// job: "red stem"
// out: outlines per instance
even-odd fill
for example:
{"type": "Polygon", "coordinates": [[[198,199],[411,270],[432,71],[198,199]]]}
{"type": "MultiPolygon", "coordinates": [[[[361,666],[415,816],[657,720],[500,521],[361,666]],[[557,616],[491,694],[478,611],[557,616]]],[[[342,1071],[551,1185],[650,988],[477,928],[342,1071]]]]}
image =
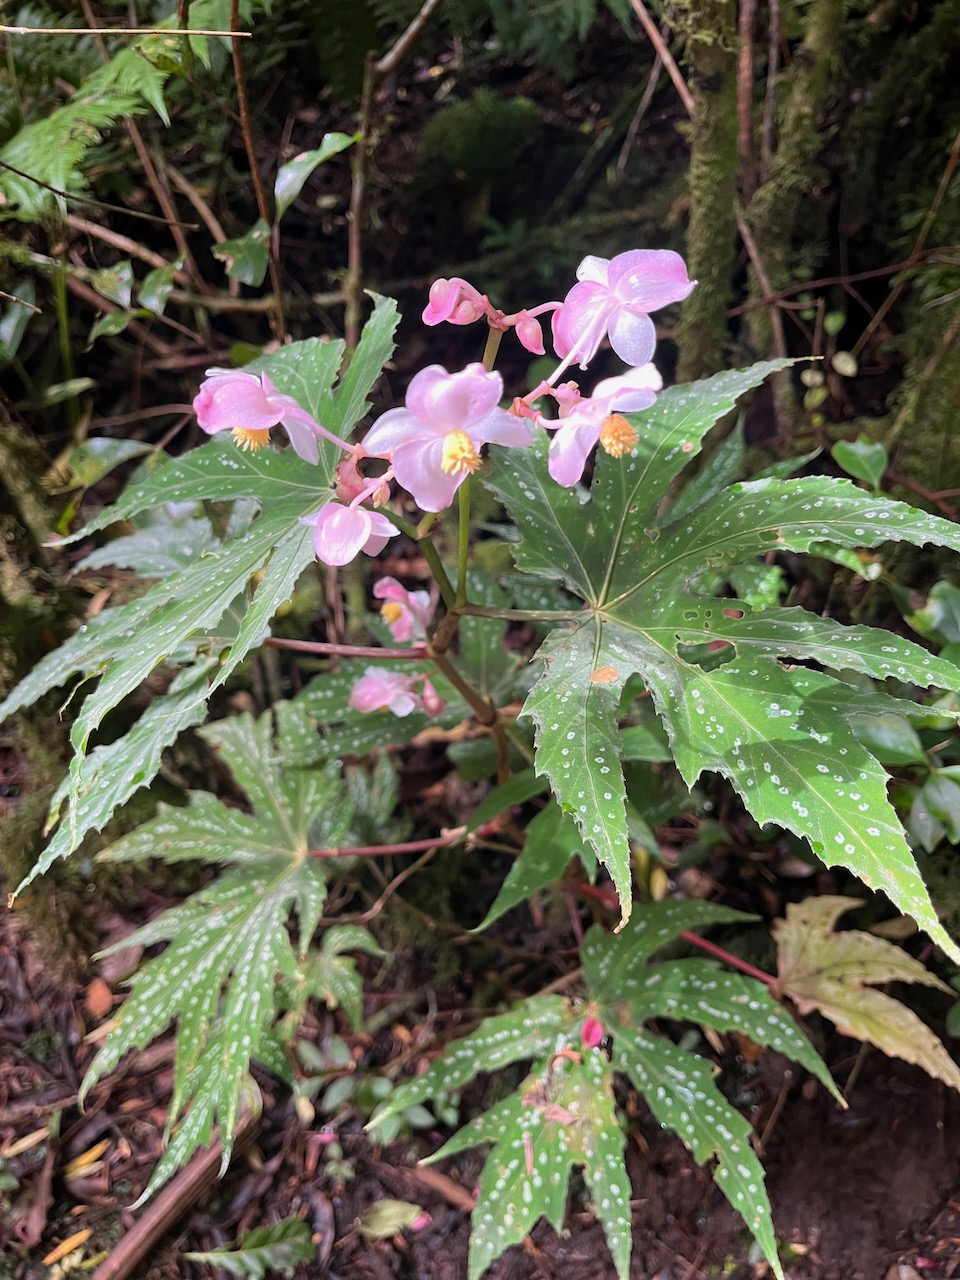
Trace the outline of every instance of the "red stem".
{"type": "Polygon", "coordinates": [[[345,657],[421,661],[426,660],[429,656],[426,645],[416,644],[406,648],[397,649],[326,642],[315,642],[291,640],[269,637],[263,642],[271,647],[320,656],[325,655],[345,657]]]}
{"type": "Polygon", "coordinates": [[[421,852],[454,844],[461,840],[466,833],[466,826],[461,826],[434,837],[422,840],[380,845],[359,846],[339,848],[323,848],[309,851],[308,856],[315,858],[330,858],[368,856],[372,857],[421,852]]]}
{"type": "Polygon", "coordinates": [[[776,994],[777,980],[772,976],[757,968],[721,947],[689,931],[682,931],[679,936],[692,945],[698,948],[766,985],[772,993],[776,994]]]}

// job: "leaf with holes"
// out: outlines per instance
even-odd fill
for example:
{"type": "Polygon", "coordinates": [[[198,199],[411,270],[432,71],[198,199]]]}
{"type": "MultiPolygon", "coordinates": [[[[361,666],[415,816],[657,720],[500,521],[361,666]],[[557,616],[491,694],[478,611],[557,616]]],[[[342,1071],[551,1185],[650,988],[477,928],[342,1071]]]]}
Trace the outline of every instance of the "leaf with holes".
{"type": "Polygon", "coordinates": [[[842,1033],[873,1044],[888,1054],[918,1065],[930,1075],[960,1090],[960,1071],[943,1044],[915,1013],[893,997],[873,987],[891,982],[920,983],[952,995],[951,989],[900,948],[879,937],[856,930],[837,932],[833,928],[839,916],[862,904],[856,899],[826,895],[786,907],[786,919],[775,922],[774,933],[778,946],[778,990],[794,1001],[802,1014],[816,1009],[833,1022],[842,1033]]]}
{"type": "Polygon", "coordinates": [[[176,1051],[169,1123],[173,1125],[186,1111],[147,1190],[152,1193],[218,1125],[227,1161],[249,1065],[274,1024],[289,988],[319,989],[330,1004],[343,999],[355,1019],[359,995],[345,950],[377,951],[366,930],[342,928],[326,936],[319,954],[309,949],[325,901],[332,862],[306,856],[314,841],[333,847],[344,845],[354,815],[343,783],[334,767],[300,769],[281,764],[268,714],[257,721],[246,714],[209,725],[198,732],[215,747],[250,803],[251,813],[228,807],[207,793],[195,793],[186,808],[161,807],[158,816],[112,846],[103,856],[110,861],[139,861],[160,856],[170,862],[191,858],[225,866],[218,876],[182,903],[136,931],[119,946],[168,944],[159,955],[147,961],[131,981],[132,989],[83,1083],[83,1095],[132,1048],[145,1046],[176,1021],[176,1051]],[[291,913],[297,915],[300,946],[295,952],[289,933],[291,913]]]}
{"type": "MultiPolygon", "coordinates": [[[[302,571],[314,560],[311,530],[300,522],[329,500],[338,448],[321,441],[319,465],[311,466],[289,450],[242,452],[230,440],[216,439],[182,458],[170,459],[145,479],[140,480],[68,542],[171,503],[236,500],[225,533],[205,543],[203,527],[192,529],[160,581],[139,597],[93,618],[57,650],[45,657],[0,705],[0,720],[75,677],[91,683],[70,730],[73,755],[65,796],[67,807],[62,825],[24,885],[58,858],[70,854],[89,831],[101,831],[115,807],[152,779],[177,731],[202,719],[209,694],[224,683],[247,654],[267,637],[272,617],[293,592],[302,571]],[[147,713],[129,735],[90,755],[87,746],[107,715],[163,663],[173,668],[195,663],[205,678],[179,682],[174,714],[147,713]],[[106,787],[99,784],[120,759],[129,762],[106,787]]],[[[295,396],[309,412],[345,435],[368,408],[366,398],[390,350],[398,313],[392,301],[379,298],[351,364],[336,389],[331,388],[343,355],[343,344],[312,339],[285,347],[248,368],[268,373],[280,391],[295,396]]],[[[128,534],[116,556],[142,564],[149,539],[128,534]]],[[[94,563],[107,563],[109,551],[94,554],[94,563]]]]}
{"type": "Polygon", "coordinates": [[[898,540],[960,549],[958,526],[829,478],[767,479],[699,491],[697,504],[659,510],[663,500],[708,430],[739,396],[780,365],[774,362],[664,391],[651,411],[630,417],[640,437],[633,455],[619,460],[600,454],[591,492],[585,501],[549,481],[544,437],[527,450],[499,450],[492,488],[514,517],[523,537],[515,553],[520,568],[541,578],[558,578],[586,602],[582,620],[550,633],[537,655],[546,665],[524,706],[536,729],[536,766],[607,868],[621,899],[622,924],[629,916],[632,891],[618,712],[623,687],[634,674],[642,677],[664,725],[678,768],[689,787],[708,769],[727,777],[758,822],[776,822],[806,839],[825,863],[846,866],[912,916],[956,959],[960,954],[937,918],[896,814],[886,798],[886,772],[846,723],[848,715],[902,709],[902,701],[853,689],[830,673],[844,671],[926,687],[957,688],[960,669],[907,641],[867,627],[847,627],[794,608],[754,608],[747,600],[711,596],[704,582],[721,583],[735,568],[772,551],[821,553],[824,547],[855,549],[898,540]],[[822,672],[799,666],[798,662],[818,662],[822,672]]]}

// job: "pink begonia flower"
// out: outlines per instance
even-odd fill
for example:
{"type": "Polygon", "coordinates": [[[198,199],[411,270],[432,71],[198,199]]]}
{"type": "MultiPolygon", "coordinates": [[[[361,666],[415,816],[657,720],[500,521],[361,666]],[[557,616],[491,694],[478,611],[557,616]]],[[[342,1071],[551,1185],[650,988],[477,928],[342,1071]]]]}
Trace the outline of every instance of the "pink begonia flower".
{"type": "Polygon", "coordinates": [[[601,1044],[605,1035],[602,1023],[596,1017],[588,1017],[584,1023],[581,1032],[581,1043],[583,1048],[594,1048],[601,1044]]]}
{"type": "Polygon", "coordinates": [[[389,410],[376,421],[363,442],[366,453],[390,459],[396,478],[425,512],[437,512],[449,507],[459,486],[480,464],[479,450],[487,442],[519,447],[530,445],[533,436],[526,422],[497,407],[504,390],[500,373],[486,371],[480,363],[474,363],[454,374],[435,364],[416,373],[408,388],[405,408],[389,410]]]}
{"type": "Polygon", "coordinates": [[[425,591],[408,591],[394,577],[383,577],[373,587],[373,595],[384,602],[381,608],[381,614],[394,640],[403,643],[413,640],[422,640],[426,638],[426,629],[432,613],[429,593],[425,591]]]}
{"type": "Polygon", "coordinates": [[[313,517],[303,517],[301,523],[314,526],[314,545],[317,556],[323,563],[338,567],[351,562],[361,550],[369,556],[376,556],[391,538],[400,532],[382,513],[369,511],[361,506],[344,506],[331,500],[313,517]]]}
{"type": "Polygon", "coordinates": [[[466,280],[456,277],[449,279],[437,279],[429,290],[429,302],[422,315],[423,322],[431,327],[445,321],[457,325],[471,324],[483,316],[488,309],[488,299],[466,280]]]}
{"type": "Polygon", "coordinates": [[[354,684],[347,703],[353,709],[362,713],[369,713],[379,710],[389,710],[399,717],[405,717],[422,706],[421,697],[412,690],[417,677],[371,667],[366,668],[365,674],[354,684]]]}
{"type": "Polygon", "coordinates": [[[265,374],[256,375],[239,370],[213,369],[206,370],[207,381],[202,384],[192,404],[201,428],[210,435],[229,430],[240,447],[246,450],[258,450],[267,444],[271,427],[282,424],[296,453],[306,461],[315,464],[318,460],[318,438],[329,438],[344,448],[350,447],[321,426],[290,396],[280,393],[265,374]]]}
{"type": "Polygon", "coordinates": [[[596,353],[604,337],[608,335],[613,351],[631,366],[645,365],[653,355],[656,339],[655,328],[648,314],[687,297],[697,282],[689,280],[684,260],[675,252],[663,250],[632,250],[608,259],[588,255],[577,270],[578,283],[568,293],[561,308],[553,314],[552,324],[555,350],[560,357],[586,366],[596,353]]]}
{"type": "Polygon", "coordinates": [[[589,453],[597,442],[612,456],[619,457],[633,449],[638,440],[637,433],[620,413],[641,411],[652,406],[662,385],[660,374],[651,363],[616,377],[601,380],[590,397],[574,399],[566,383],[562,389],[560,419],[554,422],[547,421],[542,425],[555,430],[549,449],[548,472],[557,483],[569,487],[580,481],[589,453]]]}

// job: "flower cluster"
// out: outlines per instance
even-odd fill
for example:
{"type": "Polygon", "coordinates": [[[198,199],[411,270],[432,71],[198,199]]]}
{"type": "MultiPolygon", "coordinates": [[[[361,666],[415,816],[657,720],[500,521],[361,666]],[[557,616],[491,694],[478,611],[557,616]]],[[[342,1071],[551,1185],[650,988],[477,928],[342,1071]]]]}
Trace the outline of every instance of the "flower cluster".
{"type": "MultiPolygon", "coordinates": [[[[311,526],[317,558],[331,566],[347,565],[360,553],[376,556],[405,523],[383,511],[395,481],[426,514],[446,511],[466,479],[482,465],[481,451],[488,443],[520,449],[533,443],[536,426],[551,432],[547,470],[564,487],[578,484],[595,445],[617,458],[635,449],[639,431],[624,415],[650,409],[663,382],[651,362],[657,337],[649,314],[686,298],[694,287],[681,256],[669,251],[631,250],[609,260],[589,255],[579,264],[576,283],[562,299],[507,315],[464,278],[439,279],[431,286],[423,323],[467,325],[483,319],[497,334],[513,329],[524,348],[540,356],[545,350],[540,317],[550,313],[553,344],[559,362],[552,375],[505,410],[502,375],[475,362],[454,373],[435,363],[419,371],[409,383],[404,405],[381,414],[360,445],[341,440],[274,385],[265,374],[211,368],[193,403],[199,426],[209,434],[229,431],[242,449],[264,448],[274,427],[282,426],[296,454],[316,465],[322,438],[343,450],[334,490],[304,523],[311,526]],[[586,369],[605,341],[629,367],[619,375],[605,378],[585,397],[576,382],[559,380],[572,365],[586,369]],[[547,395],[557,403],[556,417],[546,418],[536,406],[547,395]],[[379,474],[365,474],[368,459],[379,474]]],[[[421,708],[434,715],[443,704],[425,676],[406,677],[370,668],[354,689],[350,705],[365,711],[386,708],[401,716],[421,708]]],[[[388,627],[398,642],[426,640],[431,609],[426,592],[409,592],[393,578],[383,578],[374,589],[388,627]]]]}

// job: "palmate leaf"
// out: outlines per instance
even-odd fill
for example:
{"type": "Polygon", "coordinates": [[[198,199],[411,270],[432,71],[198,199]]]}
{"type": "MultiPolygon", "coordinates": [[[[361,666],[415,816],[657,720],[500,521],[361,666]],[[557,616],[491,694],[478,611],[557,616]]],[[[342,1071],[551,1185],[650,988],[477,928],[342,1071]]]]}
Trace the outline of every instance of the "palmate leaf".
{"type": "MultiPolygon", "coordinates": [[[[110,861],[138,861],[159,856],[173,861],[190,858],[227,864],[219,876],[184,902],[138,930],[120,945],[168,943],[162,953],[144,964],[132,980],[132,989],[83,1083],[82,1095],[130,1050],[145,1045],[177,1021],[173,1094],[169,1116],[171,1126],[187,1110],[145,1192],[149,1194],[219,1127],[226,1166],[249,1065],[275,1022],[284,991],[302,981],[301,969],[324,902],[330,862],[306,857],[319,822],[324,843],[342,844],[353,814],[339,774],[330,767],[309,770],[284,767],[279,760],[268,713],[256,722],[244,714],[199,731],[213,743],[251,803],[253,813],[242,813],[201,792],[184,808],[161,807],[160,815],[115,844],[103,856],[110,861]],[[289,919],[296,912],[301,942],[299,958],[289,936],[289,919]]],[[[363,929],[334,935],[325,952],[331,960],[347,950],[371,950],[372,941],[363,929]]],[[[324,993],[330,1003],[342,992],[356,1013],[355,991],[343,979],[324,993]]]]}
{"type": "Polygon", "coordinates": [[[422,1075],[397,1087],[369,1127],[413,1105],[462,1087],[481,1071],[494,1071],[521,1060],[534,1060],[530,1074],[514,1093],[461,1128],[429,1161],[438,1160],[478,1144],[493,1143],[481,1176],[471,1239],[469,1278],[476,1280],[498,1255],[525,1236],[542,1215],[558,1230],[562,1229],[570,1166],[581,1166],[620,1278],[626,1279],[630,1260],[630,1193],[623,1162],[623,1138],[613,1105],[612,1073],[623,1072],[644,1095],[657,1121],[678,1133],[700,1164],[715,1157],[714,1178],[755,1235],[775,1273],[782,1279],[762,1170],[750,1142],[750,1125],[727,1101],[715,1083],[713,1064],[643,1027],[651,1018],[690,1021],[725,1032],[735,1031],[795,1059],[815,1075],[842,1102],[831,1076],[804,1034],[760,981],[727,972],[712,960],[686,959],[646,964],[653,953],[684,930],[749,919],[738,911],[705,902],[669,900],[643,906],[620,935],[609,936],[596,926],[588,933],[582,953],[586,999],[574,1002],[555,995],[529,998],[506,1014],[486,1019],[475,1032],[450,1046],[422,1075]],[[609,1055],[586,1030],[592,1024],[612,1046],[609,1055]]]}
{"type": "Polygon", "coordinates": [[[558,1233],[563,1229],[570,1167],[581,1165],[595,1212],[601,1221],[619,1277],[628,1275],[631,1224],[630,1187],[623,1162],[624,1139],[614,1112],[612,1063],[602,1053],[590,1049],[577,1060],[561,1056],[538,1063],[519,1091],[466,1126],[423,1163],[430,1163],[482,1143],[494,1143],[478,1181],[478,1197],[472,1225],[467,1280],[477,1280],[506,1248],[523,1240],[541,1216],[546,1218],[558,1233]]]}
{"type": "MultiPolygon", "coordinates": [[[[0,706],[0,720],[74,677],[90,682],[70,732],[74,751],[66,796],[69,804],[60,830],[25,883],[76,848],[86,832],[101,830],[115,808],[155,775],[162,750],[174,740],[178,729],[202,720],[207,698],[267,634],[272,616],[293,592],[301,572],[314,560],[311,529],[300,522],[327,502],[338,452],[334,445],[321,444],[319,466],[310,466],[288,449],[246,453],[221,437],[181,458],[170,459],[145,480],[134,485],[70,541],[165,504],[234,499],[244,518],[231,521],[224,539],[171,572],[137,599],[101,614],[39,663],[0,706]],[[113,769],[115,761],[131,762],[102,787],[87,744],[105,716],[163,662],[173,666],[214,657],[188,693],[179,692],[173,714],[147,714],[133,733],[99,752],[100,767],[113,769]]],[[[398,316],[393,301],[378,299],[349,369],[338,387],[331,389],[343,356],[343,344],[312,339],[290,345],[252,366],[267,372],[280,390],[295,396],[309,412],[346,434],[366,408],[366,397],[391,346],[398,316]]]]}
{"type": "MultiPolygon", "coordinates": [[[[876,629],[844,627],[796,609],[752,608],[745,600],[711,598],[700,584],[772,551],[817,552],[824,544],[854,549],[897,539],[960,549],[960,530],[949,522],[865,493],[848,482],[822,478],[760,480],[709,493],[701,504],[678,515],[658,514],[658,504],[718,417],[778,364],[773,362],[666,391],[647,414],[633,416],[640,438],[632,457],[616,460],[600,454],[591,495],[583,503],[547,476],[545,439],[526,450],[500,450],[492,487],[516,520],[523,538],[515,552],[520,568],[540,577],[559,579],[586,602],[582,621],[550,633],[538,655],[547,666],[524,705],[536,728],[536,765],[609,871],[620,896],[623,921],[630,915],[631,882],[618,710],[624,683],[636,673],[644,679],[664,725],[680,772],[690,787],[706,769],[726,776],[759,822],[776,822],[804,837],[825,863],[848,867],[910,915],[956,958],[960,952],[941,927],[886,791],[886,773],[848,727],[848,715],[884,711],[883,694],[864,696],[830,675],[829,671],[852,671],[927,687],[958,688],[960,670],[911,643],[876,629]],[[712,647],[710,670],[694,659],[706,646],[712,647]],[[797,666],[797,661],[820,663],[824,673],[797,666]]],[[[885,709],[903,711],[892,699],[885,709]]]]}
{"type": "Polygon", "coordinates": [[[750,1125],[726,1100],[714,1081],[715,1068],[707,1061],[644,1029],[644,1023],[657,1017],[691,1021],[725,1032],[736,1031],[801,1063],[843,1103],[830,1074],[805,1035],[759,981],[727,972],[712,960],[687,959],[645,964],[653,952],[683,930],[749,917],[711,903],[667,901],[644,905],[621,935],[609,936],[595,926],[587,936],[582,956],[590,1009],[613,1041],[613,1064],[640,1089],[657,1120],[677,1133],[700,1164],[715,1156],[714,1177],[724,1194],[747,1223],[775,1272],[781,1275],[762,1168],[750,1144],[750,1125]]]}

